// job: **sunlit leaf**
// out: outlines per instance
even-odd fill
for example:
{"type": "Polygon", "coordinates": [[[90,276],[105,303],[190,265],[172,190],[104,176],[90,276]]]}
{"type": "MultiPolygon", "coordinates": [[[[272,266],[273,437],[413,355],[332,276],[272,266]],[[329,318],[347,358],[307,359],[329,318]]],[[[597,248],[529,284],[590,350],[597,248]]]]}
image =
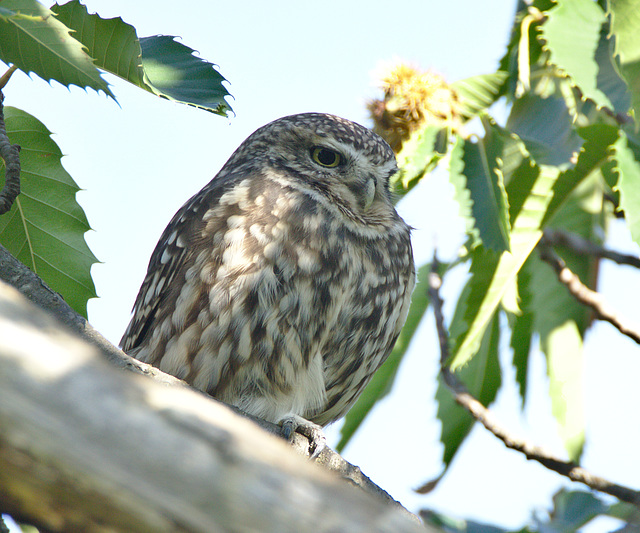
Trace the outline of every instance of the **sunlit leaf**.
{"type": "Polygon", "coordinates": [[[12,254],[36,273],[54,290],[61,294],[70,306],[86,318],[87,299],[97,296],[90,274],[91,265],[97,261],[85,242],[84,234],[90,229],[84,212],[75,199],[79,188],[62,166],[60,149],[52,140],[46,127],[34,117],[21,110],[5,106],[6,129],[11,142],[21,146],[21,192],[11,210],[0,218],[0,241],[12,254]]]}
{"type": "Polygon", "coordinates": [[[612,146],[617,139],[618,129],[613,126],[601,124],[595,124],[576,130],[585,141],[580,150],[577,162],[573,168],[564,171],[554,186],[553,193],[553,199],[550,204],[549,210],[542,223],[543,225],[547,223],[566,199],[571,191],[583,180],[593,172],[599,169],[608,160],[612,146]]]}
{"type": "Polygon", "coordinates": [[[214,67],[214,65],[194,55],[194,50],[178,42],[171,36],[158,35],[140,38],[140,43],[142,50],[142,61],[146,83],[154,93],[165,98],[190,105],[225,116],[232,110],[224,98],[230,94],[222,84],[225,79],[214,67]]]}
{"type": "Polygon", "coordinates": [[[635,242],[640,245],[640,164],[635,157],[633,152],[630,148],[628,138],[624,132],[620,130],[620,136],[613,145],[613,152],[612,157],[614,164],[614,170],[618,175],[618,182],[615,189],[620,195],[620,208],[624,211],[626,220],[632,237],[635,242]]]}
{"type": "Polygon", "coordinates": [[[392,178],[391,185],[396,196],[401,197],[412,189],[424,175],[432,170],[446,153],[447,147],[448,128],[444,128],[439,125],[427,125],[412,133],[409,139],[404,143],[400,152],[397,156],[399,171],[392,178]]]}
{"type": "Polygon", "coordinates": [[[455,159],[450,167],[452,174],[450,179],[456,188],[458,198],[462,201],[461,208],[466,216],[469,208],[474,221],[474,226],[478,231],[478,235],[485,247],[500,251],[509,249],[509,230],[508,201],[504,186],[505,150],[510,140],[509,135],[490,121],[484,120],[486,135],[476,143],[466,140],[459,141],[456,146],[455,159]],[[468,201],[462,187],[468,190],[468,201]]]}
{"type": "Polygon", "coordinates": [[[608,4],[611,15],[611,33],[615,40],[615,54],[620,63],[620,70],[631,93],[632,104],[637,125],[640,118],[640,6],[637,0],[610,0],[608,4]]]}
{"type": "Polygon", "coordinates": [[[476,352],[485,329],[510,284],[541,237],[540,223],[551,200],[551,190],[558,175],[557,170],[549,167],[538,168],[526,159],[513,176],[507,188],[509,197],[521,207],[513,222],[511,236],[511,252],[497,253],[480,246],[472,251],[468,294],[461,296],[463,312],[456,314],[450,328],[453,349],[452,353],[451,368],[455,370],[467,364],[476,352]],[[533,172],[536,176],[535,180],[530,179],[533,172]]]}
{"type": "Polygon", "coordinates": [[[546,42],[545,47],[551,54],[550,61],[556,65],[570,77],[580,90],[584,97],[591,99],[599,106],[614,108],[607,95],[600,90],[597,85],[597,78],[599,69],[596,60],[596,52],[600,39],[600,33],[607,16],[597,2],[578,0],[564,0],[555,7],[547,12],[548,19],[541,25],[542,37],[546,42]]]}
{"type": "Polygon", "coordinates": [[[508,73],[500,70],[490,74],[480,75],[460,80],[451,84],[452,88],[458,96],[460,101],[460,107],[459,112],[467,120],[477,115],[482,111],[489,108],[498,99],[501,94],[504,84],[508,77],[508,73]]]}
{"type": "Polygon", "coordinates": [[[50,9],[56,14],[56,18],[74,31],[73,36],[87,48],[87,52],[95,61],[96,66],[140,87],[149,90],[143,80],[143,72],[141,62],[141,50],[135,28],[119,18],[104,19],[96,14],[89,14],[86,7],[77,0],[73,0],[62,5],[54,4],[50,9]]]}
{"type": "Polygon", "coordinates": [[[104,19],[96,14],[89,14],[86,7],[77,0],[73,0],[63,5],[55,4],[52,9],[60,20],[75,31],[74,36],[86,46],[89,54],[94,58],[97,66],[139,87],[159,96],[196,107],[225,116],[232,110],[224,98],[230,94],[222,84],[225,79],[216,69],[214,65],[194,55],[194,50],[178,42],[171,36],[157,36],[138,38],[135,28],[119,18],[104,19]]]}
{"type": "Polygon", "coordinates": [[[451,183],[454,187],[454,197],[459,207],[459,214],[465,224],[465,231],[470,239],[470,248],[474,248],[481,243],[480,233],[476,225],[472,210],[473,203],[471,197],[470,191],[467,187],[467,179],[463,172],[464,166],[463,156],[466,141],[462,137],[457,137],[456,142],[450,153],[449,178],[451,183]]]}
{"type": "Polygon", "coordinates": [[[57,19],[50,10],[35,0],[2,0],[3,9],[13,12],[13,15],[0,17],[0,60],[13,64],[26,73],[33,72],[47,81],[54,80],[66,86],[75,85],[85,88],[89,87],[113,97],[113,95],[81,43],[70,34],[70,29],[57,19]]]}

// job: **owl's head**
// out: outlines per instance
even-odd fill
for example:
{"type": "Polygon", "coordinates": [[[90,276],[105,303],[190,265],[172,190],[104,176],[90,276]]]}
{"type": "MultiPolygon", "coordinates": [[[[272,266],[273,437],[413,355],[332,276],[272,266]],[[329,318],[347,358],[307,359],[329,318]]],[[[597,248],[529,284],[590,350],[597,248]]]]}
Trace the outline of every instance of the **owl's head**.
{"type": "Polygon", "coordinates": [[[323,201],[342,204],[341,208],[346,209],[359,218],[368,221],[381,220],[396,213],[390,200],[389,179],[397,170],[395,155],[389,145],[379,136],[361,125],[333,115],[317,113],[304,113],[285,117],[270,123],[256,131],[243,144],[252,147],[252,156],[265,164],[272,177],[277,176],[298,188],[305,189],[323,201]]]}

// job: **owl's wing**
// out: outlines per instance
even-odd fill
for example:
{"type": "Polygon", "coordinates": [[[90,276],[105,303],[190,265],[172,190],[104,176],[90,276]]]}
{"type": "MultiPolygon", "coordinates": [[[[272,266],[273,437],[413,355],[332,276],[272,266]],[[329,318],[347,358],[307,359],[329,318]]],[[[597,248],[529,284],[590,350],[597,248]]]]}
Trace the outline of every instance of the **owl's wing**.
{"type": "Polygon", "coordinates": [[[175,215],[164,231],[151,257],[145,278],[135,301],[132,318],[119,344],[125,352],[136,351],[135,349],[144,343],[154,325],[160,323],[162,319],[173,311],[173,305],[181,287],[179,276],[183,275],[193,258],[193,244],[199,242],[201,229],[204,224],[202,218],[208,207],[220,195],[216,189],[205,189],[187,201],[175,215]]]}

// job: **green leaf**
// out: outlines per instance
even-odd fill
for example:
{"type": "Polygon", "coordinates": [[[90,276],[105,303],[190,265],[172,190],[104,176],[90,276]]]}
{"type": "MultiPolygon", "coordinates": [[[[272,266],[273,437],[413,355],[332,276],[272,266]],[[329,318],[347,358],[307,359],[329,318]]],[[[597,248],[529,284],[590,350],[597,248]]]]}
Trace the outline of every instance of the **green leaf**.
{"type": "Polygon", "coordinates": [[[526,403],[528,377],[528,365],[532,342],[534,315],[532,311],[532,299],[533,295],[531,291],[532,287],[530,282],[531,276],[528,265],[532,258],[529,257],[518,274],[517,279],[518,289],[518,293],[520,301],[521,314],[513,317],[511,340],[510,344],[513,351],[513,363],[516,373],[516,381],[518,385],[521,402],[523,409],[526,403]]]}
{"type": "Polygon", "coordinates": [[[456,137],[456,141],[451,151],[450,157],[449,174],[449,179],[454,188],[454,198],[457,202],[459,207],[459,215],[464,220],[466,233],[470,238],[470,242],[469,247],[472,249],[481,244],[480,233],[475,223],[475,219],[473,216],[471,195],[467,186],[467,179],[463,172],[464,166],[463,156],[466,141],[460,137],[456,137]]]}
{"type": "Polygon", "coordinates": [[[590,492],[580,491],[570,491],[566,489],[562,489],[553,496],[554,506],[550,521],[544,523],[544,528],[540,528],[540,531],[545,531],[561,533],[572,533],[578,530],[594,518],[599,515],[607,513],[608,509],[604,503],[590,492]]]}
{"type": "Polygon", "coordinates": [[[483,111],[489,108],[500,96],[504,85],[508,77],[508,73],[500,70],[491,74],[479,75],[457,81],[451,84],[451,87],[458,96],[460,105],[459,113],[467,120],[476,116],[483,111]]]}
{"type": "Polygon", "coordinates": [[[580,90],[583,96],[592,100],[598,106],[613,108],[613,105],[607,95],[600,90],[597,85],[597,78],[599,70],[595,57],[599,42],[601,29],[606,20],[605,13],[597,3],[590,0],[563,0],[554,8],[547,12],[548,19],[541,27],[541,36],[546,42],[544,48],[551,52],[550,61],[556,65],[570,77],[580,90]]]}
{"type": "MultiPolygon", "coordinates": [[[[484,405],[487,406],[494,401],[501,384],[501,377],[498,353],[500,334],[499,314],[495,312],[491,318],[481,341],[477,356],[464,368],[458,373],[458,377],[467,387],[470,393],[484,405]]],[[[441,441],[444,446],[443,462],[447,469],[462,443],[471,430],[475,421],[471,415],[463,408],[457,404],[451,392],[443,382],[442,377],[439,377],[436,398],[438,405],[437,416],[441,423],[441,441]]],[[[461,308],[457,308],[455,314],[463,312],[461,308]]]]}
{"type": "Polygon", "coordinates": [[[0,218],[0,242],[17,258],[39,275],[54,290],[60,293],[70,306],[85,317],[87,300],[97,295],[90,274],[91,265],[97,261],[85,242],[84,233],[90,229],[85,215],[75,198],[79,188],[62,166],[60,148],[52,141],[49,130],[37,119],[21,110],[5,106],[5,119],[8,136],[11,142],[21,146],[21,192],[11,210],[0,218]]]}
{"type": "Polygon", "coordinates": [[[582,452],[585,438],[583,396],[582,382],[583,378],[582,349],[582,337],[575,322],[570,320],[555,328],[541,341],[542,350],[547,354],[548,371],[550,382],[550,396],[552,404],[552,412],[559,425],[560,435],[571,460],[578,462],[582,452]]]}
{"type": "Polygon", "coordinates": [[[611,34],[615,40],[615,53],[620,65],[620,71],[631,93],[631,100],[637,125],[640,117],[640,3],[636,0],[610,0],[608,4],[611,17],[611,34]]]}
{"type": "Polygon", "coordinates": [[[472,260],[470,269],[469,292],[460,296],[461,312],[455,315],[450,328],[453,349],[450,364],[451,368],[455,370],[467,364],[476,352],[485,329],[508,288],[542,235],[540,224],[551,199],[551,190],[559,173],[553,167],[536,167],[527,158],[514,174],[507,188],[509,198],[521,206],[512,226],[511,239],[511,252],[497,253],[479,246],[471,254],[472,260]],[[531,179],[532,172],[536,174],[536,180],[531,179]]]}
{"type": "Polygon", "coordinates": [[[96,14],[89,15],[87,8],[77,0],[72,0],[62,5],[54,4],[50,9],[55,13],[58,20],[74,31],[74,37],[86,47],[89,55],[94,58],[96,66],[138,86],[145,89],[150,90],[143,81],[143,71],[141,63],[141,50],[135,28],[119,18],[104,19],[96,14]]]}
{"type": "Polygon", "coordinates": [[[631,94],[624,80],[619,73],[618,67],[614,59],[615,43],[615,39],[611,38],[609,32],[610,28],[610,24],[604,24],[600,34],[600,39],[595,57],[598,67],[597,85],[599,89],[606,94],[613,104],[614,113],[625,114],[629,112],[631,105],[631,94]]]}
{"type": "MultiPolygon", "coordinates": [[[[466,188],[470,191],[471,209],[479,235],[485,247],[498,251],[504,251],[509,249],[509,224],[507,195],[504,186],[504,181],[502,153],[505,145],[505,139],[497,129],[485,120],[486,136],[475,144],[464,139],[462,150],[463,173],[466,180],[466,188]]],[[[454,181],[461,182],[461,177],[453,177],[454,181]]]]}
{"type": "Polygon", "coordinates": [[[403,145],[401,150],[397,157],[398,164],[400,171],[392,177],[391,186],[396,194],[402,196],[411,190],[425,174],[431,171],[445,154],[447,149],[448,128],[444,128],[440,126],[428,124],[420,129],[415,131],[403,145]]]}
{"type": "Polygon", "coordinates": [[[528,92],[515,100],[506,124],[507,129],[520,137],[524,142],[527,149],[538,164],[557,165],[568,165],[574,152],[578,150],[583,141],[575,132],[573,126],[573,120],[569,113],[565,100],[562,96],[552,94],[544,97],[533,92],[528,92]]]}
{"type": "MultiPolygon", "coordinates": [[[[572,459],[577,461],[581,453],[584,439],[582,344],[584,335],[592,319],[591,311],[577,301],[560,283],[555,272],[535,255],[529,258],[521,272],[523,285],[527,282],[524,292],[532,295],[526,307],[534,316],[533,330],[539,335],[542,349],[546,356],[549,376],[552,411],[559,424],[560,435],[572,459]]],[[[579,236],[587,240],[600,244],[605,231],[600,173],[593,173],[590,178],[583,180],[553,217],[553,227],[579,236]]],[[[554,249],[563,258],[567,265],[588,287],[595,289],[599,260],[592,256],[578,254],[559,246],[554,249]]]]}
{"type": "Polygon", "coordinates": [[[479,246],[472,253],[470,291],[464,314],[459,316],[459,322],[451,323],[451,333],[454,348],[452,352],[451,366],[453,370],[467,363],[477,350],[481,336],[490,318],[525,261],[539,240],[542,228],[547,225],[574,189],[587,177],[597,170],[607,160],[609,148],[616,138],[617,130],[614,126],[594,125],[578,130],[586,139],[575,167],[559,174],[557,167],[536,167],[526,158],[517,170],[506,188],[512,209],[511,253],[505,252],[501,255],[479,246]]]}
{"type": "Polygon", "coordinates": [[[155,36],[138,39],[135,28],[119,18],[104,19],[95,14],[89,14],[86,7],[77,0],[73,0],[63,5],[55,4],[52,9],[60,20],[75,31],[74,36],[86,46],[90,55],[95,58],[95,65],[139,87],[159,96],[225,116],[232,110],[224,98],[230,94],[222,84],[225,79],[211,64],[193,55],[194,50],[175,41],[173,36],[155,36]]]}
{"type": "MultiPolygon", "coordinates": [[[[345,417],[340,440],[336,447],[337,451],[341,452],[376,403],[389,393],[393,384],[398,368],[421,321],[430,303],[428,295],[428,278],[431,268],[431,264],[426,264],[419,268],[417,275],[417,284],[413,294],[410,309],[404,326],[391,353],[385,362],[375,374],[357,401],[345,417]]],[[[440,264],[440,275],[446,270],[446,264],[440,264]]]]}
{"type": "Polygon", "coordinates": [[[620,136],[613,145],[613,154],[612,158],[615,164],[614,170],[618,175],[618,182],[615,189],[620,195],[620,208],[624,211],[626,220],[632,237],[635,242],[640,245],[640,165],[629,145],[629,141],[625,133],[620,129],[620,136]]]}
{"type": "Polygon", "coordinates": [[[70,35],[70,29],[54,17],[51,11],[35,0],[2,0],[2,7],[15,13],[11,16],[0,18],[0,59],[7,64],[11,63],[27,73],[33,72],[47,81],[54,79],[65,86],[76,85],[83,88],[90,87],[97,91],[103,90],[108,96],[114,97],[91,58],[86,52],[82,44],[70,35]]]}
{"type": "Polygon", "coordinates": [[[142,63],[145,74],[145,81],[153,93],[173,101],[183,103],[221,115],[226,116],[232,109],[225,99],[229,94],[222,82],[226,80],[214,67],[211,63],[193,55],[194,50],[174,40],[172,36],[159,35],[141,38],[140,43],[142,50],[142,63]]]}
{"type": "Polygon", "coordinates": [[[615,126],[600,124],[596,124],[582,128],[578,128],[578,132],[585,140],[580,151],[576,166],[563,172],[554,186],[553,193],[553,199],[550,204],[542,224],[546,225],[556,211],[566,199],[571,191],[583,180],[593,172],[599,170],[601,166],[607,162],[612,145],[616,142],[618,135],[618,130],[615,126]]]}

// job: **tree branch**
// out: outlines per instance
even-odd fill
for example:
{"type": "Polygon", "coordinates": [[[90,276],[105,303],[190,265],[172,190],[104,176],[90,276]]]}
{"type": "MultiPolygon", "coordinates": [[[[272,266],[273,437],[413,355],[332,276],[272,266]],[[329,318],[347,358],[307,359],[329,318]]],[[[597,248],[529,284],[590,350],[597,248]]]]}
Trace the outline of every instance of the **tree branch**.
{"type": "MultiPolygon", "coordinates": [[[[98,349],[103,357],[116,367],[128,370],[151,378],[158,383],[180,387],[191,391],[213,401],[210,397],[194,389],[183,381],[162,372],[156,368],[132,358],[114,346],[90,325],[86,319],[79,315],[56,293],[49,288],[39,277],[11,255],[5,248],[0,245],[0,279],[12,286],[34,303],[55,317],[81,338],[98,349]]],[[[417,519],[396,501],[385,491],[370,480],[358,467],[347,462],[339,454],[327,447],[315,461],[326,468],[337,473],[354,485],[386,502],[394,505],[413,518],[417,519]]],[[[280,436],[282,431],[279,426],[251,416],[237,409],[232,408],[240,415],[251,420],[269,433],[280,436]]],[[[293,444],[295,449],[301,453],[308,455],[308,439],[296,433],[293,444]]]]}
{"type": "Polygon", "coordinates": [[[600,294],[584,285],[580,280],[578,276],[571,271],[548,243],[541,241],[538,246],[541,259],[549,264],[555,271],[559,280],[579,302],[591,308],[597,318],[608,322],[618,329],[620,332],[634,340],[636,343],[640,344],[640,329],[632,325],[624,319],[619,317],[612,307],[605,302],[600,294]]]}
{"type": "Polygon", "coordinates": [[[347,485],[336,476],[293,452],[283,440],[272,437],[219,403],[183,386],[168,385],[130,373],[122,373],[106,361],[99,350],[71,334],[49,315],[28,302],[16,290],[0,282],[0,490],[1,511],[50,531],[214,531],[225,530],[304,531],[424,531],[422,526],[395,508],[347,485]]]}
{"type": "Polygon", "coordinates": [[[0,192],[0,216],[10,210],[15,200],[20,192],[20,160],[19,155],[20,147],[17,145],[12,145],[7,136],[4,118],[4,105],[3,107],[4,96],[0,89],[0,157],[3,161],[5,166],[5,183],[3,188],[0,192]]]}
{"type": "Polygon", "coordinates": [[[612,261],[618,264],[632,266],[640,269],[640,257],[628,254],[624,254],[611,250],[587,240],[576,234],[562,230],[546,228],[542,240],[543,245],[560,246],[565,247],[580,255],[587,255],[604,258],[612,261]]]}
{"type": "Polygon", "coordinates": [[[445,363],[449,358],[448,334],[442,312],[442,301],[439,292],[442,281],[438,273],[438,261],[434,254],[429,280],[429,293],[433,307],[441,350],[441,374],[445,383],[454,395],[456,402],[463,407],[488,430],[509,448],[524,454],[528,460],[535,460],[547,468],[569,478],[574,481],[583,483],[591,488],[614,496],[623,501],[640,506],[640,492],[611,482],[603,478],[594,475],[585,469],[572,462],[562,460],[540,447],[532,444],[524,439],[518,438],[513,435],[497,421],[491,411],[469,393],[466,387],[449,368],[445,363]]]}

